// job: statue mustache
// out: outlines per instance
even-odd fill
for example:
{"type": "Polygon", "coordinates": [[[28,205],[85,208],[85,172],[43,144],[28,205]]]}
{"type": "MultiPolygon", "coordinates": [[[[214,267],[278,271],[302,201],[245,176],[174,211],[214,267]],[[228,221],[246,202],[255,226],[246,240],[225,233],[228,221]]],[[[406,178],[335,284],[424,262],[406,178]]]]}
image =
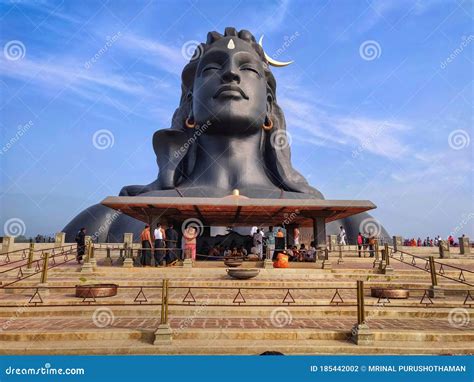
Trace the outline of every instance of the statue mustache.
{"type": "Polygon", "coordinates": [[[217,98],[222,92],[227,91],[236,91],[240,93],[244,99],[248,100],[249,98],[243,90],[238,86],[234,84],[226,84],[228,85],[224,85],[219,88],[213,97],[213,98],[217,98]]]}

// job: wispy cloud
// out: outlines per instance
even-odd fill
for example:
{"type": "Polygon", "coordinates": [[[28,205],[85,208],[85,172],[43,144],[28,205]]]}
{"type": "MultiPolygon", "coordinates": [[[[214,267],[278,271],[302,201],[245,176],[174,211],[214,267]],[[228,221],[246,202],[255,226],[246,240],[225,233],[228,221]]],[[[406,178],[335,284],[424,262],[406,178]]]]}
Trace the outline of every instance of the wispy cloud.
{"type": "Polygon", "coordinates": [[[319,103],[311,101],[312,98],[305,89],[300,89],[292,83],[292,91],[286,91],[279,101],[284,110],[288,126],[293,138],[311,144],[353,151],[359,148],[369,153],[388,158],[399,158],[406,154],[409,149],[406,143],[402,141],[402,133],[410,129],[405,123],[398,121],[371,118],[363,116],[350,116],[341,115],[319,103]]]}
{"type": "Polygon", "coordinates": [[[183,67],[187,62],[187,61],[181,52],[181,47],[172,47],[157,40],[153,40],[145,37],[129,33],[126,33],[117,45],[120,48],[126,50],[129,54],[133,55],[151,65],[172,74],[180,75],[183,67]]]}

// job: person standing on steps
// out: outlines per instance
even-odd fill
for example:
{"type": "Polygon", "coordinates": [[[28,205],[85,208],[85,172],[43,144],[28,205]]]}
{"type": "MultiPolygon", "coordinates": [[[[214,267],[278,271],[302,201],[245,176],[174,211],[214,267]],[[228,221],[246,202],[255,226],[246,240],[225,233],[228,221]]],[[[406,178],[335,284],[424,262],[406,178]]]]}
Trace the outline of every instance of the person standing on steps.
{"type": "Polygon", "coordinates": [[[85,251],[85,239],[86,229],[83,227],[82,229],[81,227],[77,234],[75,240],[77,244],[77,254],[76,259],[78,263],[79,264],[80,264],[83,258],[85,251]]]}
{"type": "Polygon", "coordinates": [[[163,259],[165,256],[164,241],[166,240],[166,236],[165,231],[160,223],[157,223],[157,226],[154,232],[155,243],[154,250],[155,267],[162,265],[163,259]]]}
{"type": "Polygon", "coordinates": [[[364,239],[361,233],[362,232],[359,232],[357,237],[358,253],[358,257],[361,257],[361,252],[364,241],[364,239]]]}
{"type": "Polygon", "coordinates": [[[266,253],[269,254],[269,259],[271,259],[273,255],[275,248],[275,238],[276,234],[274,231],[274,230],[273,226],[269,226],[269,230],[266,234],[266,239],[267,239],[266,243],[267,245],[267,249],[266,253]]]}
{"type": "Polygon", "coordinates": [[[148,223],[142,231],[140,237],[142,250],[141,251],[141,263],[143,267],[151,266],[151,253],[152,243],[150,231],[150,225],[149,227],[148,223]]]}
{"type": "Polygon", "coordinates": [[[176,263],[178,256],[176,252],[176,248],[178,239],[178,234],[176,230],[174,228],[173,224],[170,224],[166,230],[165,233],[166,242],[167,254],[167,260],[166,258],[167,264],[173,265],[172,264],[176,263]]]}
{"type": "Polygon", "coordinates": [[[340,246],[341,245],[346,245],[347,235],[346,237],[346,232],[343,226],[340,226],[340,231],[338,237],[340,246]]]}
{"type": "Polygon", "coordinates": [[[263,254],[262,252],[263,248],[263,236],[259,228],[258,228],[253,236],[253,246],[256,248],[258,257],[259,257],[259,260],[262,260],[263,254]]]}

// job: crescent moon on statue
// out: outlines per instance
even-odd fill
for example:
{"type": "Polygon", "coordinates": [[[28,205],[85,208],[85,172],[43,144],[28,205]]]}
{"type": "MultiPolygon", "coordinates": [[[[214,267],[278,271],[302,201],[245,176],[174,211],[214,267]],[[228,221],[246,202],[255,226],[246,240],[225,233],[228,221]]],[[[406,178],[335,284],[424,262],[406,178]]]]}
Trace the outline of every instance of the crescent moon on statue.
{"type": "MultiPolygon", "coordinates": [[[[286,62],[278,61],[273,59],[268,55],[267,55],[264,50],[264,54],[266,59],[270,65],[277,67],[284,67],[289,65],[293,63],[294,62],[293,60],[291,61],[286,62]]],[[[263,50],[263,46],[262,44],[264,35],[263,37],[263,34],[260,38],[258,43],[262,48],[263,50]]]]}

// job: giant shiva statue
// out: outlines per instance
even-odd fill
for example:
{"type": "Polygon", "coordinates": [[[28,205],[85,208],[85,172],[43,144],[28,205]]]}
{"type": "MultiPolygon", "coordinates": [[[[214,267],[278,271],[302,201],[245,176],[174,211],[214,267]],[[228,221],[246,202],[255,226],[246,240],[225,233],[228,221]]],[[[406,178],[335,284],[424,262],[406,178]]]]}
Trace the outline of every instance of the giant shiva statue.
{"type": "MultiPolygon", "coordinates": [[[[182,72],[182,90],[180,103],[173,116],[171,128],[160,130],[154,133],[153,144],[159,170],[157,178],[149,184],[122,187],[119,195],[127,196],[225,197],[238,188],[241,194],[250,198],[324,198],[320,191],[310,186],[304,177],[292,167],[289,144],[285,144],[287,139],[285,117],[277,102],[276,81],[268,65],[281,66],[288,64],[276,62],[266,55],[261,45],[249,31],[226,28],[224,35],[216,32],[208,32],[207,41],[198,46],[193,56],[182,72]]],[[[99,241],[121,242],[124,232],[133,232],[136,238],[143,227],[142,222],[125,215],[109,219],[115,211],[97,203],[81,212],[64,229],[70,240],[80,227],[86,227],[89,233],[100,230],[99,241]]],[[[366,212],[348,218],[330,223],[327,227],[327,234],[336,234],[340,225],[344,226],[350,239],[355,237],[362,221],[370,216],[366,212]]]]}

